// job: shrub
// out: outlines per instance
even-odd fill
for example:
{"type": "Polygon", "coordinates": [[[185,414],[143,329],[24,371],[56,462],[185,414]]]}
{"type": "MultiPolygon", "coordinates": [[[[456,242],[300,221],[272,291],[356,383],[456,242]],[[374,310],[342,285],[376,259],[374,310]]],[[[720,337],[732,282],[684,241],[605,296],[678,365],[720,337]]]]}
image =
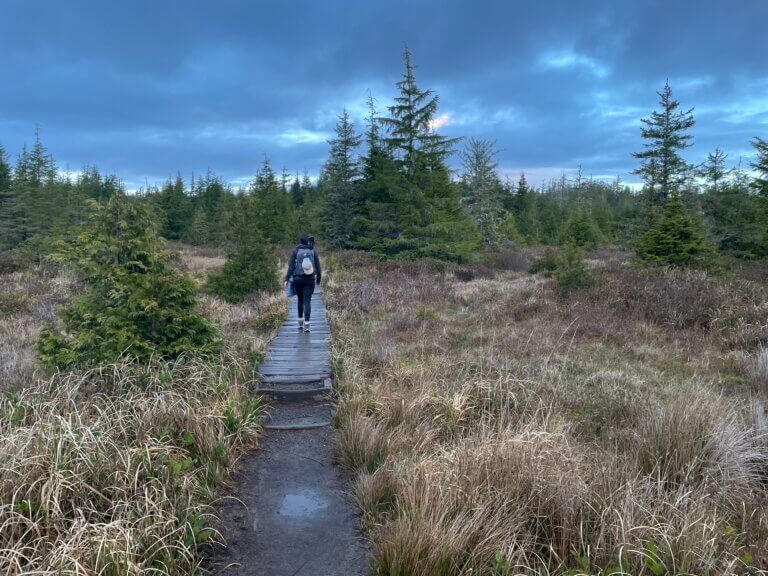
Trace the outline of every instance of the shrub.
{"type": "Polygon", "coordinates": [[[594,276],[587,268],[583,260],[581,251],[574,244],[569,244],[558,253],[556,260],[556,267],[553,273],[559,289],[563,292],[570,292],[590,286],[594,283],[594,276]]]}
{"type": "Polygon", "coordinates": [[[271,248],[258,228],[253,225],[256,209],[253,198],[243,198],[239,208],[233,212],[231,224],[231,247],[228,253],[227,260],[221,271],[210,276],[206,287],[208,291],[221,297],[232,304],[242,301],[245,296],[256,291],[276,291],[279,287],[276,264],[271,248]]]}
{"type": "Polygon", "coordinates": [[[221,271],[213,274],[209,278],[207,284],[207,290],[231,303],[241,302],[246,295],[260,290],[267,291],[274,291],[278,289],[278,283],[274,258],[262,247],[250,247],[231,252],[221,271]]]}
{"type": "Polygon", "coordinates": [[[700,231],[697,222],[687,212],[680,198],[674,197],[666,201],[659,219],[638,240],[636,251],[639,258],[647,263],[665,266],[711,268],[716,264],[716,251],[700,231]]]}
{"type": "Polygon", "coordinates": [[[563,244],[574,244],[579,247],[586,248],[596,248],[599,244],[605,240],[604,236],[589,214],[580,208],[577,208],[565,222],[561,228],[559,235],[560,242],[563,244]]]}
{"type": "Polygon", "coordinates": [[[4,291],[0,291],[0,313],[7,315],[29,312],[31,305],[31,299],[25,291],[21,290],[8,290],[4,291]]]}
{"type": "Polygon", "coordinates": [[[23,266],[22,258],[16,253],[9,251],[0,251],[0,274],[9,274],[21,270],[23,266]]]}
{"type": "Polygon", "coordinates": [[[528,272],[532,274],[543,272],[551,274],[558,267],[558,261],[557,254],[552,249],[548,248],[545,252],[543,256],[534,260],[528,269],[528,272]]]}
{"type": "Polygon", "coordinates": [[[38,355],[42,364],[49,368],[85,367],[111,363],[123,357],[130,357],[142,361],[161,358],[176,358],[182,355],[204,355],[219,351],[219,342],[216,330],[196,309],[195,285],[190,278],[173,269],[169,264],[169,253],[165,250],[147,206],[141,202],[131,201],[122,194],[116,194],[103,206],[92,202],[89,220],[74,240],[71,248],[56,257],[69,262],[82,274],[86,288],[83,294],[74,298],[70,307],[60,312],[60,324],[43,331],[38,344],[38,355]]]}

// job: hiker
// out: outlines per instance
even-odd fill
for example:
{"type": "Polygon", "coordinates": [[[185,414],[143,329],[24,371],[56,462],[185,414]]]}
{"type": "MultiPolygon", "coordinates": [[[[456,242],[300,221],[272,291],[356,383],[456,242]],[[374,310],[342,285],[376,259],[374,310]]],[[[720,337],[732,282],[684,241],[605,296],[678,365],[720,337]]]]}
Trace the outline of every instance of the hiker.
{"type": "Polygon", "coordinates": [[[284,284],[286,288],[291,281],[297,297],[298,325],[299,331],[310,333],[311,301],[316,281],[318,286],[321,281],[321,270],[319,257],[314,247],[314,237],[305,234],[300,237],[299,244],[293,251],[289,260],[284,284]]]}

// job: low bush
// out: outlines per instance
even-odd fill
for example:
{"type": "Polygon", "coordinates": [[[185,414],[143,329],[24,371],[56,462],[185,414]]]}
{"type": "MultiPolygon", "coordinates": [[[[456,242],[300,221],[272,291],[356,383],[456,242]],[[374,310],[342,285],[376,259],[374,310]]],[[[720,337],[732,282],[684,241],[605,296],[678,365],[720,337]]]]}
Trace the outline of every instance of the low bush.
{"type": "Polygon", "coordinates": [[[674,197],[667,200],[658,219],[637,241],[636,252],[641,261],[654,265],[711,269],[717,266],[717,253],[715,247],[711,245],[700,229],[700,224],[688,213],[680,198],[674,197]]]}
{"type": "Polygon", "coordinates": [[[531,262],[528,271],[531,274],[535,274],[543,272],[546,273],[551,273],[555,271],[558,265],[557,253],[549,247],[544,254],[531,262]]]}
{"type": "Polygon", "coordinates": [[[10,251],[0,251],[0,274],[10,274],[19,271],[24,267],[24,260],[17,253],[10,251]]]}
{"type": "Polygon", "coordinates": [[[273,292],[278,290],[277,263],[272,249],[261,232],[254,225],[258,211],[251,197],[241,198],[239,208],[233,212],[231,219],[231,244],[225,264],[221,270],[210,275],[206,285],[207,290],[231,303],[241,302],[247,295],[258,291],[273,292]]]}
{"type": "Polygon", "coordinates": [[[28,294],[21,290],[4,290],[0,292],[0,314],[6,314],[8,315],[29,312],[31,305],[31,300],[28,294]]]}
{"type": "Polygon", "coordinates": [[[208,291],[231,303],[241,302],[247,295],[258,291],[273,292],[279,288],[275,258],[265,250],[259,247],[240,249],[230,254],[221,270],[210,275],[206,285],[208,291]]]}
{"type": "Polygon", "coordinates": [[[589,270],[584,262],[581,251],[574,245],[568,245],[559,252],[556,259],[557,263],[553,275],[557,283],[558,289],[563,293],[568,293],[585,288],[593,284],[595,280],[594,274],[589,270]]]}

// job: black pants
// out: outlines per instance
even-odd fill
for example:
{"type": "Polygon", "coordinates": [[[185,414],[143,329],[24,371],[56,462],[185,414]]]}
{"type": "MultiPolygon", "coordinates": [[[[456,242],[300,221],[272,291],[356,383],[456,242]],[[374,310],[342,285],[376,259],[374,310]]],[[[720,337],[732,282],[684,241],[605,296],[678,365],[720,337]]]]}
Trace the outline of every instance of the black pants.
{"type": "Polygon", "coordinates": [[[294,288],[297,295],[298,316],[306,321],[310,321],[311,311],[311,301],[315,286],[314,275],[307,278],[301,277],[294,277],[294,288]]]}

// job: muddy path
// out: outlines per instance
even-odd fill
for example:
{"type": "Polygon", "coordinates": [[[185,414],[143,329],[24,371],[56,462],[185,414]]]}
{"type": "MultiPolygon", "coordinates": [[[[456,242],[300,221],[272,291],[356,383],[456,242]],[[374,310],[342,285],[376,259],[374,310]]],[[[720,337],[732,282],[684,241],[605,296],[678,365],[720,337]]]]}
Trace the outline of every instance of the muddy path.
{"type": "Polygon", "coordinates": [[[259,449],[243,456],[234,474],[232,496],[223,499],[216,510],[221,522],[218,527],[228,546],[215,550],[209,568],[214,574],[238,576],[362,576],[369,573],[368,545],[360,532],[357,509],[351,494],[350,476],[334,462],[335,431],[330,427],[332,408],[328,393],[330,389],[330,339],[321,292],[313,297],[312,332],[307,335],[298,331],[295,305],[266,355],[259,391],[275,398],[269,410],[263,442],[259,449]]]}

